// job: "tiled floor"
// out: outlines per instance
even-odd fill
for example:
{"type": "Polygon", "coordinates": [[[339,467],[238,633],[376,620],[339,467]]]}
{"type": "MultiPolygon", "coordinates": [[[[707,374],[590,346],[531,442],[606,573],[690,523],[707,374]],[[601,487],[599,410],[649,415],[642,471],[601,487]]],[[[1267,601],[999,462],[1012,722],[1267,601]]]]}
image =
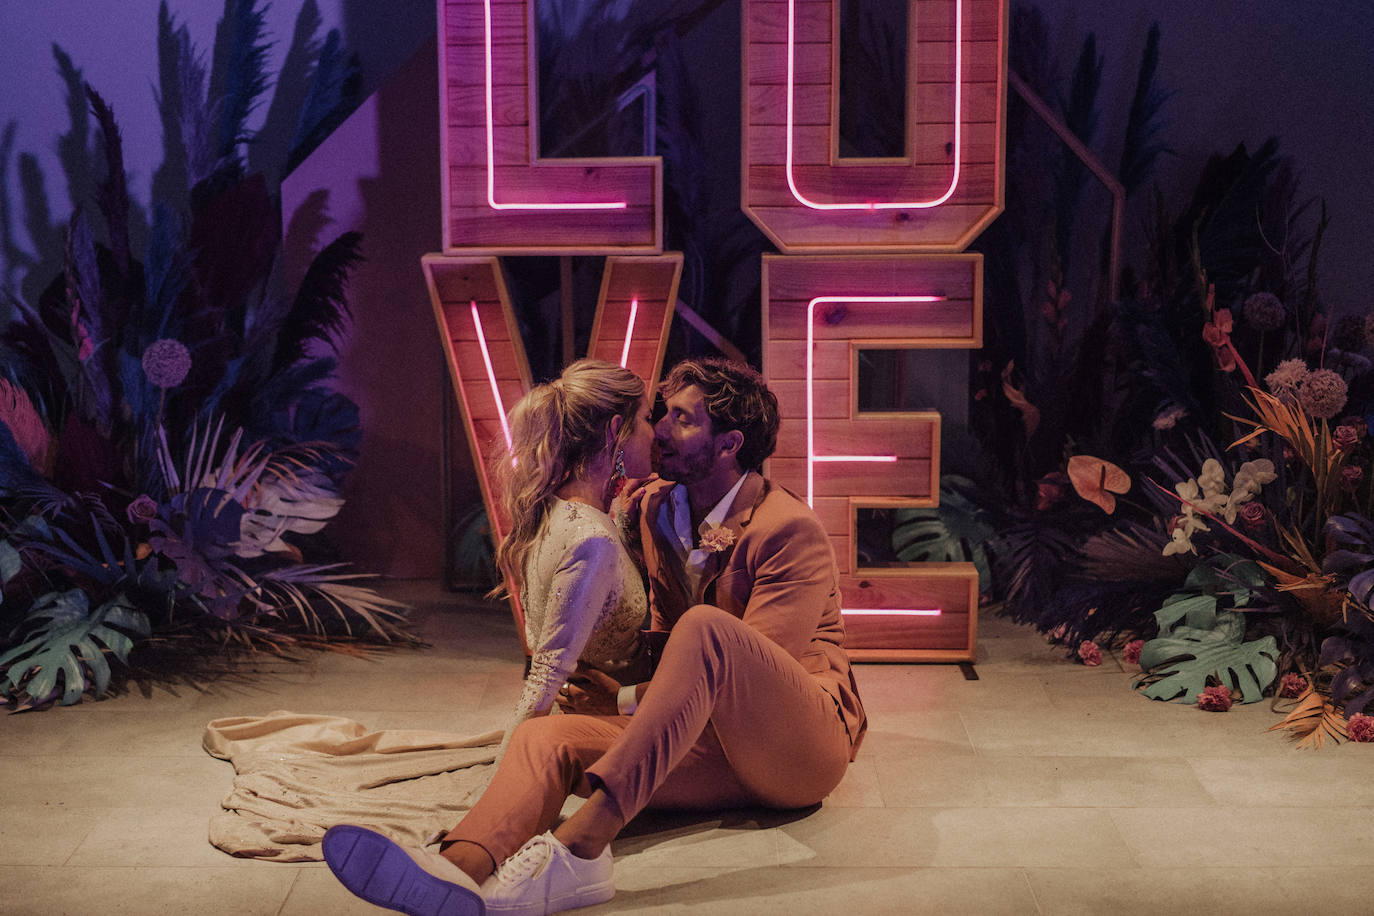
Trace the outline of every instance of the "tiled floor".
{"type": "MultiPolygon", "coordinates": [[[[1264,729],[1277,719],[1264,702],[1215,715],[1133,696],[1128,675],[1112,656],[1097,670],[1069,663],[1033,633],[1000,619],[984,620],[976,682],[952,666],[860,666],[858,676],[870,716],[869,737],[844,782],[819,810],[801,813],[750,811],[707,817],[642,817],[615,843],[617,898],[587,914],[658,912],[829,914],[910,913],[1368,913],[1374,905],[1374,747],[1350,745],[1303,753],[1264,729]]],[[[415,603],[418,628],[433,647],[364,659],[319,654],[296,664],[267,661],[206,685],[149,685],[110,700],[0,719],[0,914],[351,914],[377,911],[343,891],[323,865],[286,865],[230,858],[207,843],[206,824],[230,786],[232,767],[201,751],[201,729],[212,718],[287,710],[344,715],[376,728],[428,728],[468,733],[500,728],[520,689],[519,645],[508,614],[420,583],[390,583],[388,591],[415,603]]]]}

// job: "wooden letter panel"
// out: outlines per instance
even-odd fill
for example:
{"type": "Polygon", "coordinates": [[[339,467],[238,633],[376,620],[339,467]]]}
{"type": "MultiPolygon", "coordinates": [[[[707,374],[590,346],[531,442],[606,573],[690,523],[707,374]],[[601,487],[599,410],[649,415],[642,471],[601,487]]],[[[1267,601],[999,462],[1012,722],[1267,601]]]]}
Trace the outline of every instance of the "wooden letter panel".
{"type": "Polygon", "coordinates": [[[537,89],[532,0],[439,0],[441,115],[441,154],[444,173],[444,247],[447,252],[514,254],[564,254],[657,253],[662,250],[662,166],[660,157],[613,157],[555,160],[540,159],[537,126],[537,89]]]}
{"type": "Polygon", "coordinates": [[[745,0],[742,208],[783,252],[856,251],[960,251],[1000,213],[1003,207],[1007,5],[1004,0],[909,0],[906,155],[898,159],[841,159],[837,153],[839,0],[745,0]]]}
{"type": "Polygon", "coordinates": [[[926,563],[877,568],[858,565],[856,509],[876,507],[930,507],[938,504],[940,417],[935,411],[863,412],[858,407],[858,353],[863,349],[975,348],[981,345],[981,255],[764,256],[764,370],[778,398],[782,420],[777,449],[767,466],[770,478],[808,500],[831,535],[840,569],[848,647],[855,660],[948,661],[973,660],[976,646],[977,572],[970,563],[926,563]]]}

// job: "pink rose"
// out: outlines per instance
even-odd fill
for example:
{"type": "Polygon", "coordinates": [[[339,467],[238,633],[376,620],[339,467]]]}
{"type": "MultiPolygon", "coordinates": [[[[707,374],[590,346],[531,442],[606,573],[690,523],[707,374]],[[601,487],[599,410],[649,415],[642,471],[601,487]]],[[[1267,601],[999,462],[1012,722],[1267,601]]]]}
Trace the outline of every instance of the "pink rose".
{"type": "Polygon", "coordinates": [[[1341,469],[1341,482],[1343,487],[1349,490],[1354,490],[1362,483],[1364,475],[1364,468],[1358,465],[1347,465],[1341,469]]]}
{"type": "Polygon", "coordinates": [[[1351,741],[1363,743],[1374,742],[1374,716],[1362,714],[1355,714],[1350,717],[1347,724],[1347,735],[1351,741]]]}
{"type": "Polygon", "coordinates": [[[1130,664],[1138,664],[1144,643],[1143,639],[1138,639],[1130,641],[1126,644],[1123,650],[1123,659],[1130,664]]]}
{"type": "Polygon", "coordinates": [[[1262,504],[1254,501],[1249,501],[1239,506],[1238,516],[1244,527],[1253,530],[1262,526],[1265,521],[1266,513],[1262,504]]]}
{"type": "Polygon", "coordinates": [[[1280,684],[1279,696],[1283,698],[1296,698],[1303,694],[1308,688],[1308,682],[1306,678],[1299,674],[1291,672],[1283,675],[1280,684]]]}
{"type": "Polygon", "coordinates": [[[1096,643],[1089,640],[1084,640],[1077,649],[1077,655],[1085,666],[1095,667],[1101,665],[1102,661],[1102,655],[1100,649],[1096,643]]]}
{"type": "Polygon", "coordinates": [[[1359,432],[1354,426],[1345,424],[1336,427],[1333,433],[1333,443],[1338,451],[1348,451],[1356,447],[1360,440],[1359,432]]]}
{"type": "Polygon", "coordinates": [[[1199,708],[1206,711],[1223,712],[1228,711],[1232,704],[1232,697],[1229,689],[1223,686],[1208,686],[1199,694],[1197,704],[1199,708]]]}
{"type": "Polygon", "coordinates": [[[158,503],[146,494],[142,494],[130,502],[126,508],[126,515],[131,524],[146,524],[158,515],[158,503]]]}

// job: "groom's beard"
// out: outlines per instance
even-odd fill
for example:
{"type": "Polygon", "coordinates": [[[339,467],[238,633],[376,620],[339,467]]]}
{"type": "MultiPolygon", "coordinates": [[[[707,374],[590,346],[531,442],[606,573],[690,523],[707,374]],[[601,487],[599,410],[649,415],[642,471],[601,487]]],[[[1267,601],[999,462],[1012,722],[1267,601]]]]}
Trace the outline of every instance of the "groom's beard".
{"type": "Polygon", "coordinates": [[[708,440],[689,452],[677,452],[663,446],[656,441],[654,454],[657,471],[662,478],[684,484],[694,483],[709,476],[713,466],[713,441],[708,440]]]}

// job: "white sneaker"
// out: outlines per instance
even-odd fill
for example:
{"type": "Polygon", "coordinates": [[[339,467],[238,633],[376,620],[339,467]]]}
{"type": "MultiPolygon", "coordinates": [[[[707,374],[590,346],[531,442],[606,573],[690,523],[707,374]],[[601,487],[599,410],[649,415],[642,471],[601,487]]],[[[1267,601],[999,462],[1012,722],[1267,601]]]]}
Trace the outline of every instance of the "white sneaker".
{"type": "Polygon", "coordinates": [[[595,860],[577,857],[548,831],[532,839],[502,864],[481,887],[487,914],[494,916],[543,916],[569,909],[597,904],[610,900],[614,895],[612,855],[609,846],[595,860]]]}
{"type": "Polygon", "coordinates": [[[475,881],[448,859],[427,850],[403,847],[380,833],[359,826],[341,825],[329,828],[322,841],[324,857],[332,872],[349,891],[370,903],[416,916],[484,916],[484,903],[475,881]]]}

